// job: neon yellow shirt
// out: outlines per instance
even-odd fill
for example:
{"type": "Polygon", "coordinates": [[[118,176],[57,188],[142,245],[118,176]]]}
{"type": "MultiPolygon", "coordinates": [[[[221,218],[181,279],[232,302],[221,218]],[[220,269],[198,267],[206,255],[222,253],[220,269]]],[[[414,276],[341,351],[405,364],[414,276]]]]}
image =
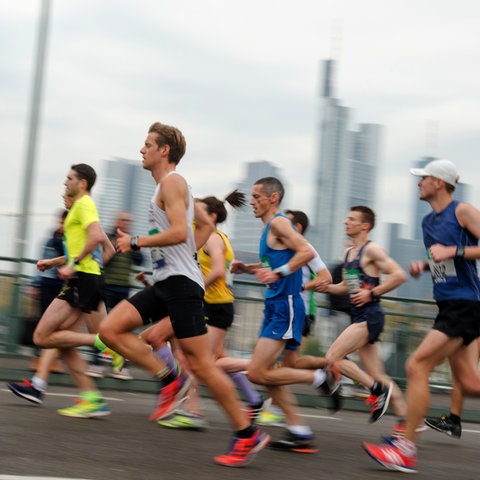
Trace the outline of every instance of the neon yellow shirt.
{"type": "MultiPolygon", "coordinates": [[[[65,220],[64,227],[64,232],[67,255],[67,263],[72,264],[74,258],[78,256],[83,250],[88,236],[87,231],[88,226],[94,222],[99,222],[99,217],[95,203],[89,195],[85,195],[74,203],[65,220]]],[[[93,251],[80,261],[80,264],[76,267],[76,271],[99,275],[101,274],[101,253],[93,251]]]]}
{"type": "MultiPolygon", "coordinates": [[[[225,246],[224,259],[225,257],[225,275],[219,279],[214,283],[206,288],[204,299],[205,302],[212,304],[233,303],[234,299],[232,291],[232,286],[231,275],[229,271],[230,265],[234,257],[233,250],[227,236],[223,233],[217,230],[215,232],[220,235],[224,242],[225,246]]],[[[198,252],[198,258],[204,278],[206,277],[211,270],[212,264],[210,256],[205,253],[203,246],[198,252]]]]}

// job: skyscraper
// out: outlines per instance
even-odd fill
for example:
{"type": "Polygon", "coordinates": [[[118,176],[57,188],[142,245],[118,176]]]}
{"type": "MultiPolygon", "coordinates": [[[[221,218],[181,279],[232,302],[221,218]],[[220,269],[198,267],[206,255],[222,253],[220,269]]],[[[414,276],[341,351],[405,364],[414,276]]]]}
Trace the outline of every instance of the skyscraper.
{"type": "Polygon", "coordinates": [[[382,155],[383,126],[376,124],[360,124],[354,130],[352,109],[341,105],[339,100],[333,97],[333,78],[334,60],[323,61],[324,68],[320,112],[318,163],[315,176],[312,228],[307,236],[325,261],[330,264],[340,257],[345,240],[343,221],[351,206],[362,204],[375,209],[377,175],[377,171],[382,155]]]}
{"type": "Polygon", "coordinates": [[[142,164],[138,161],[134,161],[118,158],[104,161],[103,170],[99,176],[100,184],[97,204],[102,225],[107,231],[114,227],[114,222],[119,211],[129,211],[132,215],[132,233],[144,235],[148,232],[148,206],[155,188],[155,184],[149,172],[143,169],[142,164]]]}

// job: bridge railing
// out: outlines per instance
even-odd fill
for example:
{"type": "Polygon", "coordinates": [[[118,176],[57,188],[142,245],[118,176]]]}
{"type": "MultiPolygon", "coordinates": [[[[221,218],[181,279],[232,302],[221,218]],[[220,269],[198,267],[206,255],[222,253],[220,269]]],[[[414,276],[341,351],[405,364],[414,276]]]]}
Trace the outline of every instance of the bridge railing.
{"type": "MultiPolygon", "coordinates": [[[[386,313],[385,328],[381,338],[381,352],[384,359],[387,372],[401,384],[405,383],[404,364],[409,355],[417,346],[427,331],[431,328],[436,311],[435,303],[431,300],[397,297],[393,296],[382,297],[382,304],[386,313]]],[[[18,260],[8,257],[0,257],[0,352],[7,355],[22,355],[29,351],[29,346],[24,344],[24,332],[38,316],[38,307],[36,301],[30,294],[30,285],[35,271],[33,265],[35,260],[23,259],[23,269],[29,272],[17,275],[18,260]]],[[[227,336],[227,347],[233,356],[250,357],[257,338],[263,314],[263,302],[265,287],[256,282],[237,280],[234,282],[235,304],[235,321],[227,336]]],[[[316,355],[323,355],[334,339],[337,331],[335,324],[335,316],[331,315],[326,297],[321,294],[316,294],[317,312],[311,336],[305,339],[300,352],[316,355]]],[[[431,383],[450,384],[451,380],[449,366],[445,363],[436,368],[431,377],[431,383]]],[[[142,287],[132,279],[133,291],[142,287]]]]}

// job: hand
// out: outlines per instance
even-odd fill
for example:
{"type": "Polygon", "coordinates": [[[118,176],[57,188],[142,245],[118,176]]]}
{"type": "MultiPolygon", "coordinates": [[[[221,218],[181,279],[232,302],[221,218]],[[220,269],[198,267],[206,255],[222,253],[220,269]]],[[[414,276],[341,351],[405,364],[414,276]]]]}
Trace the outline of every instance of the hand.
{"type": "Polygon", "coordinates": [[[328,292],[328,288],[331,283],[328,280],[316,278],[311,281],[313,290],[320,293],[324,293],[328,292]]]}
{"type": "Polygon", "coordinates": [[[51,268],[51,267],[50,263],[48,259],[42,259],[37,262],[36,267],[39,271],[43,271],[42,272],[51,268]]]}
{"type": "Polygon", "coordinates": [[[416,262],[412,262],[409,266],[409,273],[412,277],[417,278],[423,273],[425,266],[424,261],[414,261],[416,262]]]}
{"type": "Polygon", "coordinates": [[[276,281],[280,279],[280,275],[269,268],[260,268],[256,270],[255,269],[255,274],[259,282],[264,283],[271,283],[276,281]]]}
{"type": "Polygon", "coordinates": [[[246,265],[241,261],[237,260],[233,260],[230,265],[230,271],[231,273],[236,274],[248,273],[246,265]]]}
{"type": "Polygon", "coordinates": [[[140,272],[136,274],[135,279],[140,282],[145,286],[150,286],[150,284],[146,277],[145,272],[140,272]]]}
{"type": "Polygon", "coordinates": [[[68,280],[74,277],[75,275],[75,269],[73,265],[70,265],[66,266],[62,266],[62,267],[58,269],[58,275],[60,279],[64,280],[68,280]]]}
{"type": "Polygon", "coordinates": [[[439,244],[434,244],[429,249],[432,260],[437,263],[447,259],[455,257],[456,246],[446,246],[439,244]]]}
{"type": "Polygon", "coordinates": [[[126,253],[132,250],[130,245],[131,237],[130,235],[117,228],[116,251],[122,253],[126,253]]]}
{"type": "Polygon", "coordinates": [[[369,289],[362,288],[357,290],[350,296],[350,299],[351,303],[357,307],[360,307],[368,303],[372,300],[371,295],[371,290],[369,289]]]}

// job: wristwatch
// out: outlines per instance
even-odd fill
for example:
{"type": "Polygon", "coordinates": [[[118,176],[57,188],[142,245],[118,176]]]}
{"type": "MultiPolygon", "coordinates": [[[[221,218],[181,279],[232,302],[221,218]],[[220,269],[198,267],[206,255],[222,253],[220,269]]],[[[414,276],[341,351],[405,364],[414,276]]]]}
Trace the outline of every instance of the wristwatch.
{"type": "Polygon", "coordinates": [[[138,251],[140,248],[138,244],[138,235],[136,236],[132,236],[130,240],[130,246],[133,251],[138,251]]]}

